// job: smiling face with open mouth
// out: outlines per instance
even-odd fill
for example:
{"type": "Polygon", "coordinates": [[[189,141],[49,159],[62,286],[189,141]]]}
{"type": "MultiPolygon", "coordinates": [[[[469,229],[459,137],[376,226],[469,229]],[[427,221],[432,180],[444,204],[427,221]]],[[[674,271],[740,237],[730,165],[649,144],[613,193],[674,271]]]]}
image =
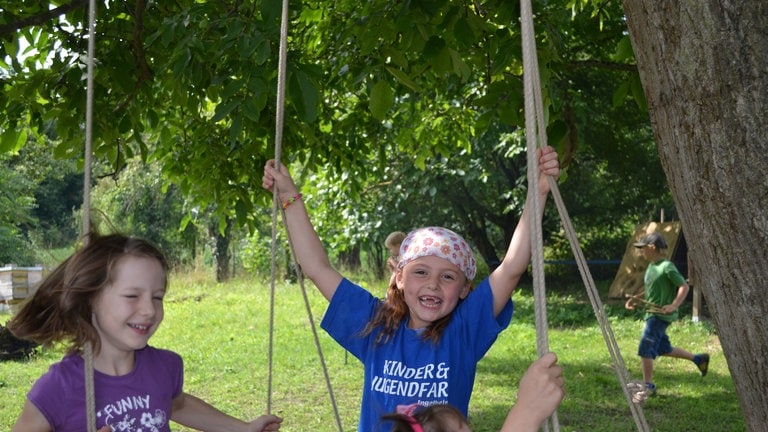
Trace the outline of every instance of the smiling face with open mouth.
{"type": "Polygon", "coordinates": [[[100,338],[102,352],[131,352],[145,347],[164,317],[163,298],[165,294],[165,273],[160,263],[154,259],[141,257],[125,256],[116,263],[112,275],[112,282],[102,290],[93,305],[93,321],[100,338]]]}
{"type": "Polygon", "coordinates": [[[424,256],[413,260],[398,271],[396,279],[398,288],[403,291],[405,301],[408,306],[410,319],[408,324],[409,328],[416,329],[425,327],[451,313],[457,305],[460,299],[464,299],[469,292],[470,283],[462,272],[457,266],[446,259],[434,256],[424,256]]]}

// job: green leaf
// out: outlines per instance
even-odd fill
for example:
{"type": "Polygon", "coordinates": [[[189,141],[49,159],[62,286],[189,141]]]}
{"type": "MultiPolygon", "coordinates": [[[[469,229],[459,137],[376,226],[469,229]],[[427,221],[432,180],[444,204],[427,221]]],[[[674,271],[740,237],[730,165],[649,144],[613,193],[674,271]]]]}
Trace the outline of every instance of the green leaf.
{"type": "Polygon", "coordinates": [[[401,83],[412,90],[417,92],[421,92],[420,88],[407,74],[400,70],[396,68],[389,66],[385,66],[386,70],[392,75],[401,83]]]}
{"type": "Polygon", "coordinates": [[[220,97],[224,100],[229,99],[242,88],[243,84],[241,80],[235,79],[228,83],[221,92],[220,97]]]}
{"type": "Polygon", "coordinates": [[[319,96],[316,88],[305,73],[301,71],[298,71],[291,75],[290,85],[288,89],[291,101],[301,119],[305,122],[310,123],[316,120],[318,113],[318,104],[319,96]]]}
{"type": "Polygon", "coordinates": [[[384,47],[380,50],[382,55],[388,63],[394,64],[402,68],[407,68],[408,64],[407,58],[402,51],[395,49],[391,47],[384,47]]]}
{"type": "Polygon", "coordinates": [[[18,151],[26,141],[27,135],[25,131],[20,132],[22,133],[17,132],[14,128],[7,128],[4,132],[0,141],[0,153],[14,153],[18,151]]]}
{"type": "Polygon", "coordinates": [[[630,81],[626,81],[621,83],[621,85],[615,90],[613,94],[612,103],[613,107],[617,107],[621,106],[624,102],[629,92],[630,88],[630,81]]]}
{"type": "Polygon", "coordinates": [[[426,59],[430,59],[442,53],[446,46],[445,40],[440,37],[436,36],[430,37],[425,46],[422,54],[426,59]]]}
{"type": "Polygon", "coordinates": [[[157,113],[154,109],[148,109],[146,119],[148,127],[153,129],[159,125],[159,117],[157,113]]]}
{"type": "Polygon", "coordinates": [[[242,109],[243,115],[253,122],[258,122],[260,118],[261,109],[257,105],[256,99],[252,97],[247,99],[246,99],[242,105],[242,109]]]}
{"type": "Polygon", "coordinates": [[[372,88],[369,101],[369,109],[373,117],[378,120],[381,121],[385,120],[387,113],[394,103],[394,93],[388,82],[380,80],[372,88]]]}
{"type": "Polygon", "coordinates": [[[126,115],[121,118],[119,123],[118,126],[118,132],[121,134],[127,133],[131,130],[132,126],[131,120],[129,116],[126,115]]]}
{"type": "Polygon", "coordinates": [[[238,53],[241,58],[248,58],[252,55],[255,50],[257,45],[253,38],[247,36],[239,39],[238,44],[238,53]]]}
{"type": "Polygon", "coordinates": [[[3,42],[5,49],[5,54],[10,58],[15,58],[18,56],[19,42],[15,39],[7,39],[3,42]]]}
{"type": "Polygon", "coordinates": [[[636,102],[639,109],[643,111],[647,111],[647,103],[642,85],[639,74],[635,74],[630,82],[632,94],[636,102]]]}
{"type": "Polygon", "coordinates": [[[475,42],[476,36],[473,28],[467,20],[466,17],[463,17],[457,21],[454,27],[454,36],[458,42],[462,45],[462,48],[468,48],[472,46],[475,42]]]}
{"type": "Polygon", "coordinates": [[[258,42],[256,48],[256,52],[255,61],[257,65],[262,65],[267,60],[271,57],[271,45],[268,39],[264,38],[258,42]]]}
{"type": "Polygon", "coordinates": [[[568,133],[568,127],[566,123],[561,120],[556,120],[551,124],[547,126],[547,140],[549,145],[556,147],[564,140],[568,133]]]}
{"type": "Polygon", "coordinates": [[[219,121],[224,118],[228,115],[239,105],[240,101],[238,100],[232,100],[225,103],[221,103],[217,105],[215,111],[214,115],[211,120],[214,123],[219,121]]]}
{"type": "Polygon", "coordinates": [[[278,1],[262,1],[260,7],[260,11],[265,21],[280,20],[282,12],[282,2],[278,1]]]}
{"type": "Polygon", "coordinates": [[[515,125],[519,123],[518,111],[517,107],[510,104],[504,104],[498,108],[498,115],[502,122],[509,125],[515,125]]]}
{"type": "Polygon", "coordinates": [[[487,111],[479,116],[475,123],[476,129],[481,130],[486,130],[489,126],[492,120],[493,116],[493,111],[487,111]]]}
{"type": "Polygon", "coordinates": [[[235,209],[236,217],[239,221],[246,221],[251,212],[245,202],[241,199],[236,201],[235,205],[235,209]]]}
{"type": "Polygon", "coordinates": [[[180,222],[180,225],[179,232],[183,232],[192,220],[190,213],[185,213],[180,222]]]}
{"type": "Polygon", "coordinates": [[[453,65],[453,69],[454,73],[462,79],[462,81],[469,79],[471,76],[471,71],[468,65],[464,62],[459,53],[454,50],[450,49],[446,51],[448,51],[453,65]]]}
{"type": "Polygon", "coordinates": [[[232,124],[230,126],[229,131],[229,135],[230,143],[234,143],[237,141],[240,134],[242,130],[243,120],[242,115],[235,115],[232,120],[232,124]]]}
{"type": "Polygon", "coordinates": [[[629,35],[625,35],[616,45],[616,51],[614,55],[615,61],[621,62],[634,59],[634,54],[629,35]]]}

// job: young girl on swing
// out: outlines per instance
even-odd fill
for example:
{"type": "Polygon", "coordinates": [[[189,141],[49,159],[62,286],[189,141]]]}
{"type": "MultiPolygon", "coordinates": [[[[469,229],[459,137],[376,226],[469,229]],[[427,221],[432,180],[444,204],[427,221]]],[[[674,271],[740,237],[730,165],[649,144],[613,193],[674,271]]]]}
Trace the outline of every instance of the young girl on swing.
{"type": "Polygon", "coordinates": [[[87,426],[84,346],[93,346],[93,357],[96,421],[99,432],[170,431],[170,420],[199,430],[257,432],[279,430],[282,419],[268,414],[248,423],[225,414],[198,398],[183,391],[183,360],[177,353],[148,346],[148,342],[164,318],[163,300],[167,287],[168,264],[163,254],[148,241],[116,234],[101,236],[90,234],[88,243],[63,262],[42,282],[37,291],[10,321],[7,327],[19,338],[33,340],[47,346],[57,342],[69,343],[68,353],[33,385],[12,432],[86,432],[87,426]]]}
{"type": "MultiPolygon", "coordinates": [[[[502,263],[473,290],[471,285],[477,269],[471,248],[461,236],[445,228],[431,227],[413,230],[402,243],[396,274],[383,301],[346,279],[331,265],[327,254],[311,223],[299,191],[284,165],[277,166],[270,159],[264,169],[263,188],[276,191],[285,211],[285,222],[301,269],[330,303],[321,325],[335,340],[364,363],[364,383],[358,431],[365,432],[378,431],[380,416],[397,411],[398,406],[452,404],[466,416],[477,365],[498,335],[510,322],[513,310],[511,295],[530,262],[530,221],[526,205],[502,263]]],[[[542,203],[550,191],[545,176],[560,176],[557,155],[551,147],[538,150],[538,165],[542,203]]]]}

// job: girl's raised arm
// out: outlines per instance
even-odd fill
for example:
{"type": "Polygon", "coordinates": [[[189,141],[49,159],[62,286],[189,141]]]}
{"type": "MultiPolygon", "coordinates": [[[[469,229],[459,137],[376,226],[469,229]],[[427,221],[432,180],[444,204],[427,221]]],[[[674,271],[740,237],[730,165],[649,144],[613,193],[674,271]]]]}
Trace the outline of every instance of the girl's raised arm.
{"type": "Polygon", "coordinates": [[[317,287],[327,300],[331,299],[342,278],[341,274],[331,266],[327,253],[309,218],[306,208],[299,192],[288,172],[287,168],[281,164],[278,170],[275,166],[275,161],[270,159],[265,166],[262,186],[267,190],[272,191],[276,188],[278,192],[278,196],[285,209],[285,221],[298,263],[302,270],[317,287]]]}
{"type": "MultiPolygon", "coordinates": [[[[530,203],[527,199],[521,216],[503,260],[490,276],[490,285],[492,289],[494,298],[494,314],[498,315],[508,301],[518,284],[521,277],[526,271],[531,258],[531,248],[530,203]]],[[[541,201],[539,220],[543,214],[545,202],[550,190],[546,176],[559,177],[559,165],[557,153],[550,146],[538,150],[538,157],[539,181],[541,201]]]]}

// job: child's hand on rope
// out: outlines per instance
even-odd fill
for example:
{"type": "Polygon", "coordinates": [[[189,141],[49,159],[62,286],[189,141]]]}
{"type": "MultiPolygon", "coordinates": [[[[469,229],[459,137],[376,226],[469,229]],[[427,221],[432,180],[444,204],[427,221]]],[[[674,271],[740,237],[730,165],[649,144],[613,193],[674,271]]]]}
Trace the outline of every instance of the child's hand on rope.
{"type": "Polygon", "coordinates": [[[267,432],[278,431],[281,426],[282,418],[274,415],[263,415],[249,423],[247,431],[250,432],[267,432]]]}
{"type": "Polygon", "coordinates": [[[565,394],[563,372],[562,367],[557,364],[557,356],[550,352],[533,362],[520,380],[517,401],[508,415],[501,432],[520,430],[537,430],[541,423],[555,411],[561,402],[565,394]]]}
{"type": "Polygon", "coordinates": [[[267,190],[272,192],[276,189],[281,202],[285,202],[298,195],[298,190],[285,165],[281,164],[277,169],[275,160],[268,160],[264,168],[264,174],[262,180],[262,187],[267,190]]]}
{"type": "Polygon", "coordinates": [[[537,150],[539,166],[538,165],[539,173],[539,186],[541,195],[547,195],[550,191],[550,186],[547,177],[552,177],[555,179],[559,178],[560,172],[558,155],[552,146],[547,146],[537,150]]]}

